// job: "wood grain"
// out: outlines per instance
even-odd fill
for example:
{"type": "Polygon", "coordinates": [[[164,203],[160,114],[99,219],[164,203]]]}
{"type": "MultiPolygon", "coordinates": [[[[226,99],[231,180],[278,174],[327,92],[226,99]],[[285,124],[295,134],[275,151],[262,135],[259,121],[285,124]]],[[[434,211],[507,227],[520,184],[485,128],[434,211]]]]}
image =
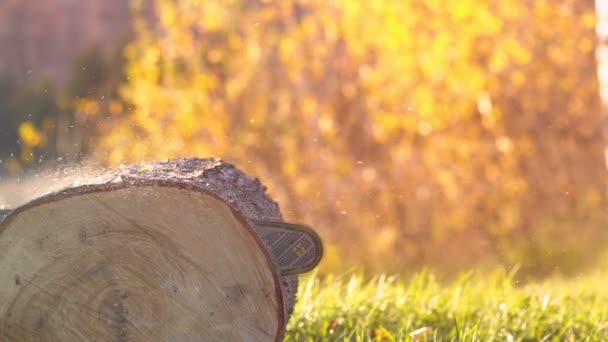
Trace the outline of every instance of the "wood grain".
{"type": "Polygon", "coordinates": [[[283,338],[286,319],[280,278],[271,258],[246,218],[213,192],[179,182],[163,181],[148,182],[140,180],[127,183],[87,185],[43,197],[15,210],[0,225],[0,341],[279,341],[283,338]]]}

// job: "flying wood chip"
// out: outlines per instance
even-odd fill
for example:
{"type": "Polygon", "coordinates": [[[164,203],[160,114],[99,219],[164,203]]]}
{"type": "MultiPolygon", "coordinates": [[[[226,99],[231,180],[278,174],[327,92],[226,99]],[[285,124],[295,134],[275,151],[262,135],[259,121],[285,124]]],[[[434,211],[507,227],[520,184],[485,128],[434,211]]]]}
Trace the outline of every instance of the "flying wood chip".
{"type": "Polygon", "coordinates": [[[108,172],[90,182],[49,194],[9,211],[0,211],[0,341],[283,341],[286,324],[293,310],[297,288],[297,274],[311,270],[321,261],[322,243],[314,231],[302,225],[284,223],[277,204],[265,192],[265,187],[258,181],[219,159],[180,159],[166,162],[145,164],[108,172]]]}

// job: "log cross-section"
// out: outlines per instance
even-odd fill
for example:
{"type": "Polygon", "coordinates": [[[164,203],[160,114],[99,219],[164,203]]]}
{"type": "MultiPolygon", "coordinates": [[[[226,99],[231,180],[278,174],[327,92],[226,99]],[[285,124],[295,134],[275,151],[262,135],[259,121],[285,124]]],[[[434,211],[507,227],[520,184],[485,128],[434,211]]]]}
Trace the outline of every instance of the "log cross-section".
{"type": "MultiPolygon", "coordinates": [[[[214,159],[184,159],[136,166],[115,171],[103,182],[76,186],[38,198],[13,210],[4,220],[0,216],[0,341],[282,341],[286,323],[293,309],[297,287],[297,276],[281,274],[269,248],[256,230],[255,222],[282,222],[282,217],[276,203],[266,195],[262,185],[233,166],[214,159]]],[[[312,265],[319,261],[302,255],[312,265]]],[[[284,257],[292,262],[295,257],[284,257]]]]}

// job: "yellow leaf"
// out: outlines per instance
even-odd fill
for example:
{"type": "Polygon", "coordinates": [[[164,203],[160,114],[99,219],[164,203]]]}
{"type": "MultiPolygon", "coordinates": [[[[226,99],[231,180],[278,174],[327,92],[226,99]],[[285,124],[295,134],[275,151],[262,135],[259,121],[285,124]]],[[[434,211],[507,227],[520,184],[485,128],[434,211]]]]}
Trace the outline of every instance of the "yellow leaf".
{"type": "Polygon", "coordinates": [[[33,122],[29,121],[24,121],[26,122],[21,123],[19,127],[19,134],[20,138],[27,146],[32,147],[36,147],[40,145],[43,140],[43,135],[38,131],[33,122]]]}

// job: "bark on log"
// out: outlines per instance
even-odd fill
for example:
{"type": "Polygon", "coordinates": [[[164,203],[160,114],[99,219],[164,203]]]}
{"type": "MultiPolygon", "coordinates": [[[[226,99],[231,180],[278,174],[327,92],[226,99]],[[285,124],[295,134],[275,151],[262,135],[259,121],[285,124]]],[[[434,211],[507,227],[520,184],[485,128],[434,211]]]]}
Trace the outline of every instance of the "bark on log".
{"type": "Polygon", "coordinates": [[[3,221],[0,214],[0,330],[9,341],[58,340],[81,340],[86,337],[78,325],[85,325],[92,336],[116,341],[191,340],[282,340],[286,323],[294,308],[298,276],[279,274],[275,259],[263,245],[264,241],[254,231],[258,220],[282,222],[283,218],[276,202],[267,195],[262,184],[231,165],[218,159],[179,159],[171,161],[143,164],[108,172],[86,184],[42,197],[16,209],[3,221]],[[200,263],[209,261],[218,253],[217,263],[227,263],[214,267],[200,263]],[[208,284],[223,281],[202,291],[196,284],[208,284]],[[130,322],[130,316],[138,319],[147,314],[147,321],[130,322]],[[146,300],[159,307],[149,308],[140,302],[146,300]],[[251,270],[238,267],[251,263],[251,270]],[[235,268],[221,273],[222,267],[235,268]],[[141,301],[135,305],[129,296],[141,301]],[[159,319],[171,320],[165,326],[159,319]],[[139,263],[143,269],[132,269],[139,263]]]}

